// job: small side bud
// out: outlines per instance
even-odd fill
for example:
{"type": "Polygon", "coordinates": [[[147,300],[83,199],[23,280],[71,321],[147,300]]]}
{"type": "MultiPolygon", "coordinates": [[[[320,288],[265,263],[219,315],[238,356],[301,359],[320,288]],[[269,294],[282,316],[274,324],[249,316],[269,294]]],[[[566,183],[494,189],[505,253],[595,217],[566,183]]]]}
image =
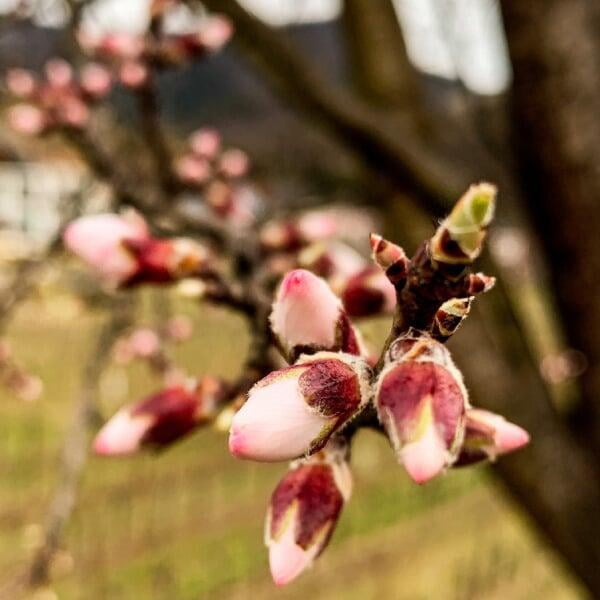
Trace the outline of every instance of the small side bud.
{"type": "Polygon", "coordinates": [[[269,559],[271,574],[276,585],[281,586],[286,585],[311,566],[316,557],[325,549],[331,537],[345,503],[349,498],[352,483],[350,470],[343,458],[330,457],[324,452],[308,460],[292,465],[291,469],[282,479],[273,493],[268,509],[265,530],[265,542],[269,550],[269,559]]]}
{"type": "Polygon", "coordinates": [[[432,238],[430,244],[430,251],[433,259],[440,262],[450,264],[470,264],[481,252],[487,228],[493,218],[497,188],[489,183],[482,183],[476,185],[472,185],[456,204],[450,214],[441,224],[432,238]]]}
{"type": "Polygon", "coordinates": [[[500,415],[481,409],[468,409],[466,415],[466,429],[464,442],[455,466],[465,466],[485,460],[494,460],[499,456],[516,450],[526,445],[529,441],[529,434],[522,428],[508,421],[500,415]]]}
{"type": "Polygon", "coordinates": [[[348,354],[321,352],[305,358],[294,365],[271,373],[261,380],[249,391],[247,400],[233,419],[229,440],[230,453],[239,458],[267,462],[283,461],[314,453],[323,448],[333,433],[345,425],[369,400],[370,369],[363,360],[348,354]]]}
{"type": "Polygon", "coordinates": [[[467,393],[460,373],[456,368],[446,348],[440,343],[424,335],[410,331],[391,345],[385,366],[378,379],[376,393],[376,405],[379,417],[391,441],[399,461],[403,464],[409,475],[417,484],[425,483],[440,474],[455,461],[463,439],[465,422],[465,411],[468,406],[467,393]]]}
{"type": "Polygon", "coordinates": [[[407,278],[410,262],[404,251],[401,247],[386,240],[378,234],[372,233],[370,236],[370,243],[373,254],[373,260],[381,267],[392,284],[397,288],[401,287],[407,278]]]}
{"type": "Polygon", "coordinates": [[[293,362],[301,354],[312,354],[322,350],[347,352],[351,354],[360,354],[360,348],[358,335],[344,310],[340,301],[324,280],[305,270],[297,269],[287,274],[279,287],[270,317],[270,325],[288,362],[293,362]]]}
{"type": "Polygon", "coordinates": [[[436,313],[434,317],[431,334],[433,338],[439,341],[445,341],[451,337],[458,329],[469,314],[473,298],[472,296],[467,298],[454,298],[443,303],[436,313]]]}
{"type": "Polygon", "coordinates": [[[492,276],[485,275],[484,273],[478,272],[479,273],[469,274],[466,281],[466,292],[470,297],[481,293],[485,293],[491,290],[495,286],[496,278],[492,276]]]}

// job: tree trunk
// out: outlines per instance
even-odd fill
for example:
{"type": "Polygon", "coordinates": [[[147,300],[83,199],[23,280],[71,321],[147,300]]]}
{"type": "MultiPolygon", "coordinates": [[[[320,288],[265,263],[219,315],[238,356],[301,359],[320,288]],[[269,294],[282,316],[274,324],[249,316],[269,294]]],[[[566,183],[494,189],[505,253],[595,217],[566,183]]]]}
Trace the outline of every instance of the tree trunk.
{"type": "Polygon", "coordinates": [[[586,445],[595,447],[596,455],[600,459],[600,263],[600,45],[600,3],[586,0],[503,0],[502,6],[514,72],[513,103],[515,130],[514,143],[521,160],[521,177],[528,192],[529,208],[539,226],[538,230],[548,254],[559,304],[569,344],[587,356],[588,368],[581,378],[583,403],[577,424],[586,445]]]}

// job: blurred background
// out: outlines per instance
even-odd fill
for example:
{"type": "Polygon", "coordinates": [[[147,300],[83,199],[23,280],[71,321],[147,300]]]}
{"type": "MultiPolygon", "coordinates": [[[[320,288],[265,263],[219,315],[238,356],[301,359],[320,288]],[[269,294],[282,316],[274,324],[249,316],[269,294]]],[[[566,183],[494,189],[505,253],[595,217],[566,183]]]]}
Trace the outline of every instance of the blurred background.
{"type": "MultiPolygon", "coordinates": [[[[27,140],[0,121],[0,334],[5,339],[0,354],[0,462],[0,598],[217,598],[558,599],[600,597],[600,348],[600,114],[600,5],[582,0],[208,0],[200,4],[231,19],[236,33],[222,52],[159,76],[160,113],[169,143],[180,148],[191,130],[207,126],[219,129],[227,145],[241,148],[252,158],[251,178],[274,212],[340,202],[367,212],[389,237],[412,252],[472,181],[493,180],[500,188],[498,216],[482,266],[500,281],[450,345],[476,403],[500,412],[532,433],[532,445],[495,465],[458,470],[423,487],[413,486],[397,466],[383,436],[361,431],[353,453],[355,491],[328,550],[309,573],[284,590],[276,590],[269,577],[262,533],[265,506],[285,467],[236,462],[228,453],[222,432],[202,431],[161,454],[115,461],[91,457],[69,471],[69,441],[82,395],[95,394],[102,417],[157,387],[146,364],[123,364],[110,353],[96,374],[92,358],[110,307],[79,264],[63,256],[56,240],[67,199],[85,196],[88,210],[99,210],[109,202],[111,187],[96,180],[68,144],[58,136],[27,140]],[[50,565],[50,582],[23,593],[21,584],[37,551],[53,534],[47,518],[66,478],[75,481],[50,565]],[[88,390],[90,369],[96,385],[88,390]]],[[[78,60],[69,19],[76,13],[89,32],[144,32],[149,21],[149,0],[37,1],[4,0],[0,2],[0,75],[15,66],[39,71],[50,57],[78,60]]],[[[168,315],[185,315],[195,332],[172,349],[176,358],[190,373],[232,376],[240,372],[248,343],[244,322],[223,309],[198,304],[185,289],[157,289],[133,293],[127,308],[138,325],[151,325],[168,315]]],[[[129,167],[145,160],[133,140],[140,121],[128,90],[117,88],[99,112],[94,132],[129,167]]],[[[374,346],[383,342],[390,322],[380,318],[361,320],[360,327],[374,346]]],[[[184,1],[169,17],[174,30],[193,19],[184,1]]],[[[10,106],[9,94],[2,90],[0,109],[10,106]]]]}

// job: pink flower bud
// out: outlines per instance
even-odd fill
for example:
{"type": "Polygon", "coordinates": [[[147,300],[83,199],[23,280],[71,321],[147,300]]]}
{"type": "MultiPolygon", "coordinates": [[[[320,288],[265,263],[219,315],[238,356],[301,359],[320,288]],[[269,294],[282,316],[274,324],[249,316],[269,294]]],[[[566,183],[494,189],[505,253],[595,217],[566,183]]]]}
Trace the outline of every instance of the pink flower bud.
{"type": "Polygon", "coordinates": [[[159,351],[161,344],[158,334],[152,329],[146,327],[135,330],[129,337],[128,341],[133,355],[137,357],[146,358],[151,357],[159,351]]]}
{"type": "Polygon", "coordinates": [[[94,98],[101,98],[107,95],[110,91],[112,84],[112,80],[111,75],[108,69],[99,63],[89,63],[81,69],[80,78],[80,83],[83,90],[88,94],[94,98]]]}
{"type": "Polygon", "coordinates": [[[99,455],[116,456],[130,454],[146,447],[157,449],[163,448],[180,439],[208,420],[215,416],[217,405],[223,390],[221,385],[214,385],[214,379],[209,377],[206,382],[202,380],[196,385],[187,387],[181,386],[170,387],[148,397],[139,402],[122,408],[104,425],[94,440],[94,451],[99,455]]]}
{"type": "Polygon", "coordinates": [[[73,80],[73,69],[67,61],[59,58],[55,58],[46,62],[44,69],[48,83],[53,87],[62,88],[69,86],[73,80]]]}
{"type": "Polygon", "coordinates": [[[237,149],[231,149],[224,152],[221,156],[219,162],[220,171],[227,177],[234,178],[238,178],[247,174],[249,167],[249,160],[247,154],[241,150],[237,149]]]}
{"type": "Polygon", "coordinates": [[[460,372],[456,369],[446,347],[426,336],[416,336],[410,331],[406,336],[397,340],[391,347],[386,366],[380,375],[377,385],[376,402],[379,417],[393,445],[398,458],[414,481],[420,484],[428,481],[439,474],[456,459],[464,435],[465,411],[468,406],[467,394],[460,372]]]}
{"type": "Polygon", "coordinates": [[[12,107],[8,112],[8,121],[11,127],[18,132],[27,135],[37,135],[43,132],[49,123],[47,117],[43,111],[36,107],[28,104],[19,104],[12,107]]]}
{"type": "Polygon", "coordinates": [[[219,15],[213,15],[204,21],[198,35],[202,45],[209,50],[214,51],[220,49],[231,37],[233,33],[233,25],[226,17],[219,15]]]}
{"type": "Polygon", "coordinates": [[[184,155],[176,160],[174,167],[177,174],[182,181],[189,184],[201,184],[207,182],[211,175],[211,167],[207,160],[193,155],[184,155]]]}
{"type": "Polygon", "coordinates": [[[189,139],[189,145],[192,151],[202,157],[210,159],[215,158],[220,149],[221,141],[220,135],[215,129],[203,128],[192,133],[189,139]]]}
{"type": "Polygon", "coordinates": [[[396,290],[384,272],[375,265],[371,265],[349,279],[344,287],[342,294],[342,300],[345,308],[350,316],[363,317],[384,313],[392,313],[396,305],[396,290]]]}
{"type": "Polygon", "coordinates": [[[101,214],[81,217],[72,222],[66,229],[63,236],[64,242],[68,249],[84,260],[87,264],[97,271],[99,275],[109,283],[119,285],[135,275],[138,270],[138,261],[130,250],[126,247],[126,243],[138,243],[146,242],[149,238],[149,233],[145,224],[140,218],[130,219],[112,214],[101,214]]]}
{"type": "Polygon", "coordinates": [[[144,41],[141,36],[134,34],[123,32],[109,34],[94,43],[95,49],[100,53],[110,57],[125,59],[135,59],[140,57],[144,50],[144,41]]]}
{"type": "Polygon", "coordinates": [[[238,458],[268,462],[288,460],[320,450],[334,432],[338,430],[356,414],[368,400],[369,367],[362,360],[350,355],[321,352],[304,359],[292,366],[271,373],[256,384],[250,391],[246,402],[234,416],[230,432],[229,447],[232,454],[238,458]]]}
{"type": "Polygon", "coordinates": [[[503,417],[492,412],[480,409],[468,409],[466,415],[466,429],[464,442],[459,456],[455,465],[460,466],[467,465],[488,459],[494,461],[496,457],[516,450],[526,445],[529,441],[529,434],[522,428],[508,421],[503,417]]]}
{"type": "Polygon", "coordinates": [[[192,336],[193,330],[193,322],[187,315],[178,315],[169,319],[166,325],[166,334],[168,338],[176,342],[182,342],[187,340],[192,336]]]}
{"type": "Polygon", "coordinates": [[[347,463],[311,459],[307,462],[293,466],[280,482],[272,495],[267,515],[265,531],[265,541],[269,551],[270,570],[275,584],[281,586],[288,584],[311,565],[314,560],[327,546],[345,503],[349,499],[351,484],[351,476],[347,463]]]}
{"type": "Polygon", "coordinates": [[[314,210],[305,213],[298,218],[296,222],[296,226],[299,234],[305,242],[313,242],[331,238],[335,236],[339,231],[334,212],[323,210],[314,210]]]}
{"type": "Polygon", "coordinates": [[[57,107],[57,119],[63,123],[72,127],[81,128],[85,126],[89,120],[90,114],[88,106],[81,100],[74,96],[66,96],[57,107]]]}
{"type": "Polygon", "coordinates": [[[22,98],[30,98],[34,93],[36,86],[36,82],[34,77],[31,72],[25,69],[15,68],[8,71],[6,77],[6,84],[9,92],[15,96],[22,98]]]}
{"type": "Polygon", "coordinates": [[[147,82],[149,74],[147,67],[139,61],[133,60],[129,60],[120,65],[119,76],[119,81],[125,86],[134,89],[141,87],[147,82]]]}
{"type": "Polygon", "coordinates": [[[496,277],[486,275],[483,273],[479,272],[469,274],[467,278],[467,286],[466,293],[470,295],[475,295],[480,293],[484,293],[491,290],[494,286],[496,282],[496,277]]]}
{"type": "Polygon", "coordinates": [[[271,327],[288,361],[292,362],[302,353],[313,353],[321,350],[340,351],[356,354],[360,353],[358,337],[344,310],[340,301],[331,290],[325,281],[306,270],[298,269],[287,274],[280,285],[270,317],[271,327]]]}

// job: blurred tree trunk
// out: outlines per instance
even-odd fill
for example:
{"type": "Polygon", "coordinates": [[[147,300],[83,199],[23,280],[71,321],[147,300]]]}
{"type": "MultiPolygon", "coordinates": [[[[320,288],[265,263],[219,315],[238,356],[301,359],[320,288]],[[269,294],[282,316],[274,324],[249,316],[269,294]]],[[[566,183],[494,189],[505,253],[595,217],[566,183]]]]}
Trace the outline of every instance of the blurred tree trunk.
{"type": "Polygon", "coordinates": [[[587,0],[503,0],[502,5],[514,73],[513,110],[515,125],[514,144],[521,160],[521,179],[528,192],[529,208],[539,226],[538,230],[549,257],[555,289],[569,344],[586,355],[589,366],[581,378],[583,402],[576,425],[585,444],[595,448],[596,459],[600,458],[600,129],[600,3],[587,0]]]}
{"type": "Polygon", "coordinates": [[[414,69],[408,59],[399,21],[391,0],[381,0],[377,2],[370,0],[345,0],[344,4],[343,21],[348,49],[353,68],[353,76],[357,87],[364,97],[387,108],[407,108],[413,111],[417,110],[418,92],[418,79],[414,69]]]}

